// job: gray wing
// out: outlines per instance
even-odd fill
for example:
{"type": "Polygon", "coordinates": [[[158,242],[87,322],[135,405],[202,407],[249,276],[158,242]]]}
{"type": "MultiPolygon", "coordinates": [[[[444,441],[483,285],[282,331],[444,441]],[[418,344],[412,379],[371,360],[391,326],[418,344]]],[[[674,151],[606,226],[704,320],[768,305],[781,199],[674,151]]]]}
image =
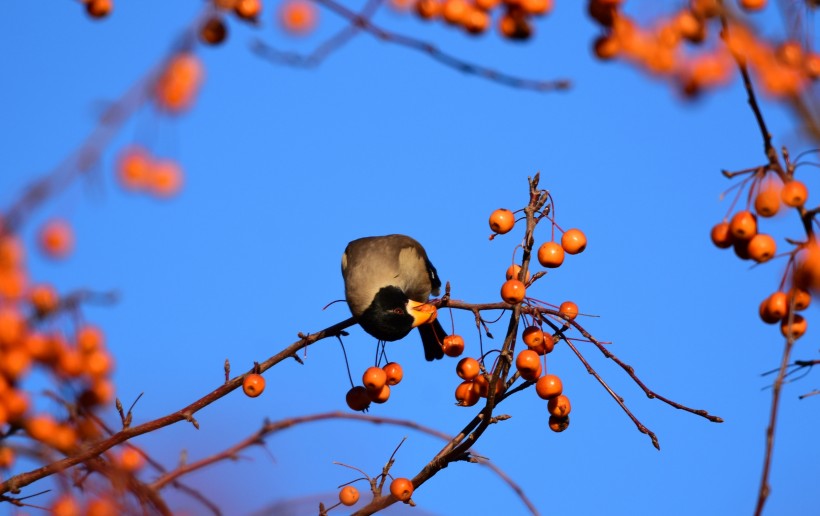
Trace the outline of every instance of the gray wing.
{"type": "Polygon", "coordinates": [[[379,290],[386,286],[396,286],[406,293],[411,300],[426,301],[432,293],[438,294],[440,281],[428,259],[425,250],[416,240],[404,235],[388,235],[376,237],[367,237],[355,240],[349,243],[342,258],[342,272],[345,283],[345,294],[352,313],[357,317],[366,310],[379,290]]]}

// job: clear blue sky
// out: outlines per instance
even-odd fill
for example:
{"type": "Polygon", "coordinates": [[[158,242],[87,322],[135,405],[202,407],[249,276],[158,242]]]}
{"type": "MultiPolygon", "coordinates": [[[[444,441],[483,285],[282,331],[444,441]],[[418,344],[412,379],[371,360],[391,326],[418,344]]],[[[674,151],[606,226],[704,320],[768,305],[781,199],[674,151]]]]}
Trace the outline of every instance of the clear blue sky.
{"type": "MultiPolygon", "coordinates": [[[[323,11],[318,32],[302,40],[285,37],[273,24],[275,5],[269,0],[258,31],[234,22],[225,46],[198,49],[208,75],[196,105],[188,115],[172,120],[145,109],[117,136],[94,175],[76,183],[34,214],[22,233],[29,244],[38,225],[51,216],[67,217],[76,227],[77,249],[70,259],[57,265],[30,253],[31,274],[66,291],[82,287],[121,292],[118,306],[90,309],[87,316],[106,330],[117,364],[118,394],[127,405],[143,391],[134,419],[140,423],[176,410],[220,385],[226,357],[237,373],[272,355],[302,333],[321,329],[350,315],[343,303],[321,308],[344,295],[339,263],[346,242],[362,236],[405,232],[421,241],[456,298],[473,302],[495,301],[520,230],[488,242],[487,217],[495,207],[522,208],[527,202],[527,177],[541,170],[542,185],[554,194],[559,224],[585,230],[589,248],[537,283],[532,295],[557,304],[570,298],[594,317],[580,320],[659,393],[725,418],[720,426],[646,398],[622,371],[587,344],[579,347],[644,424],[657,433],[662,449],[657,452],[568,350],[560,346],[548,359],[573,400],[572,425],[561,435],[548,430],[545,403],[528,390],[498,408],[513,418],[491,428],[475,447],[522,486],[543,514],[718,515],[751,513],[757,494],[771,393],[760,373],[778,366],[783,343],[778,331],[758,321],[757,304],[777,287],[784,262],[753,268],[709,244],[709,230],[729,208],[718,196],[730,183],[719,172],[762,164],[761,140],[738,81],[694,103],[683,102],[667,85],[620,63],[598,64],[588,51],[596,31],[577,2],[559,1],[553,15],[538,22],[535,39],[523,45],[500,41],[495,33],[476,39],[384,9],[375,21],[398,32],[428,39],[459,57],[532,78],[570,78],[570,92],[545,94],[516,90],[448,69],[426,56],[361,35],[315,70],[271,66],[248,51],[256,36],[287,50],[308,51],[342,23],[323,11]],[[114,151],[137,140],[182,163],[187,179],[180,198],[164,203],[121,192],[112,178],[114,151]]],[[[162,58],[180,31],[196,17],[202,1],[119,1],[113,16],[102,22],[88,21],[78,2],[9,2],[4,8],[0,125],[0,206],[8,206],[28,182],[47,173],[78,147],[98,122],[94,116],[162,58]]],[[[271,438],[267,446],[188,477],[231,514],[248,514],[285,499],[322,494],[332,503],[337,487],[358,474],[331,463],[340,461],[376,474],[405,434],[393,474],[412,477],[443,444],[405,429],[333,422],[293,428],[271,438]]],[[[265,420],[346,408],[347,373],[335,339],[310,347],[304,366],[288,361],[266,373],[268,390],[256,400],[237,392],[197,414],[200,430],[181,424],[134,440],[172,468],[183,448],[194,461],[252,434],[265,420]]],[[[813,374],[784,391],[767,514],[810,514],[820,505],[817,483],[819,398],[796,399],[819,385],[813,374]]],[[[425,363],[416,335],[388,346],[389,356],[405,365],[405,380],[375,415],[407,418],[455,434],[477,411],[453,406],[456,359],[425,363]]],[[[483,467],[453,463],[413,496],[420,509],[441,515],[525,512],[514,493],[483,467]]],[[[788,144],[794,153],[808,148],[785,111],[765,101],[764,110],[777,145],[788,144]]],[[[356,327],[345,341],[355,377],[371,364],[376,341],[356,327]]],[[[816,357],[816,307],[810,308],[808,334],[796,345],[795,358],[816,357]]],[[[471,315],[456,313],[454,322],[474,357],[479,350],[471,315]]],[[[800,236],[800,228],[790,216],[769,223],[777,238],[800,236]]],[[[196,514],[204,509],[186,497],[171,494],[172,507],[196,514]]],[[[663,11],[652,2],[629,2],[641,16],[663,11]]],[[[776,28],[771,7],[760,26],[776,28]]],[[[820,184],[807,169],[803,177],[811,188],[820,184]]],[[[492,329],[500,338],[507,323],[499,321],[492,329]]]]}

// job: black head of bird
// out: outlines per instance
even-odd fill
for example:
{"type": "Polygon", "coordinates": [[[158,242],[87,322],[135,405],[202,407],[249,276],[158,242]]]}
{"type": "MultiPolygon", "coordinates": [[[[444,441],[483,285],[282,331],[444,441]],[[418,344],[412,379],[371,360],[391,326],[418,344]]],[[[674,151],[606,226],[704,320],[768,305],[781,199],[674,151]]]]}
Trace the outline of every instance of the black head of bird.
{"type": "Polygon", "coordinates": [[[342,258],[342,272],[345,284],[346,299],[352,313],[365,331],[380,340],[393,341],[403,338],[414,328],[418,328],[424,345],[426,360],[432,360],[444,357],[441,344],[446,334],[437,319],[429,324],[430,312],[423,308],[430,296],[439,294],[441,282],[423,247],[409,236],[395,235],[360,238],[349,243],[342,258]]]}

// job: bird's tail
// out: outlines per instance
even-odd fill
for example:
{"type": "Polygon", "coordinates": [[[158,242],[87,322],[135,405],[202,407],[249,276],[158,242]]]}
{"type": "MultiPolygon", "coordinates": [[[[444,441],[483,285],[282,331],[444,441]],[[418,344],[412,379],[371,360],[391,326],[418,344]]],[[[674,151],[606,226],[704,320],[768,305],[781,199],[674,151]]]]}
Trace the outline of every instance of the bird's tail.
{"type": "Polygon", "coordinates": [[[439,321],[435,320],[432,324],[421,324],[418,328],[424,348],[425,357],[427,361],[431,361],[443,358],[444,354],[442,346],[442,342],[447,335],[439,321]]]}

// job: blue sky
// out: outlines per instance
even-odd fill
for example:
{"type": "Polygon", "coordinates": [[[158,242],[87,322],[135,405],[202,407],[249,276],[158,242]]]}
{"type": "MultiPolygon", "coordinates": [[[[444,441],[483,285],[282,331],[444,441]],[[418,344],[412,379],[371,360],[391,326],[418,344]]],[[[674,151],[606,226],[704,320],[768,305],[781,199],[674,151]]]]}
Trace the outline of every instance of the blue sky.
{"type": "MultiPolygon", "coordinates": [[[[589,55],[596,29],[575,2],[561,1],[551,16],[537,22],[535,39],[523,44],[503,42],[493,33],[476,39],[384,9],[375,20],[389,29],[423,38],[467,60],[532,78],[569,78],[574,86],[569,92],[542,94],[513,89],[449,69],[420,54],[361,35],[313,70],[273,66],[250,53],[254,38],[294,51],[309,51],[342,23],[324,10],[316,33],[300,40],[287,37],[273,24],[275,5],[267,4],[258,31],[231,20],[229,41],[219,48],[198,48],[207,76],[194,110],[174,119],[145,108],[117,135],[94,173],[74,184],[33,214],[21,233],[29,245],[38,226],[50,216],[66,217],[76,227],[76,252],[65,262],[55,263],[29,253],[31,274],[66,291],[83,287],[121,292],[120,304],[87,310],[87,317],[104,328],[117,362],[117,393],[127,405],[141,392],[134,419],[140,423],[176,410],[220,385],[226,357],[239,373],[294,341],[298,332],[316,331],[348,317],[344,303],[321,309],[344,294],[339,264],[346,242],[362,236],[405,232],[420,241],[458,300],[494,302],[522,229],[488,242],[487,216],[497,207],[520,208],[527,203],[527,177],[537,172],[556,200],[559,225],[584,229],[589,247],[537,283],[531,295],[557,304],[572,298],[583,312],[600,316],[580,321],[660,394],[725,418],[720,426],[646,398],[622,371],[587,344],[579,348],[643,423],[658,434],[662,451],[657,452],[567,349],[560,346],[548,359],[573,401],[572,425],[561,435],[548,431],[545,403],[529,390],[498,408],[513,418],[489,429],[475,448],[519,483],[543,514],[744,514],[752,511],[757,494],[771,394],[761,373],[778,365],[783,338],[757,319],[758,302],[777,288],[784,261],[753,268],[711,245],[708,231],[729,209],[718,197],[730,184],[719,171],[759,165],[764,160],[760,138],[738,81],[695,102],[684,102],[666,85],[622,63],[600,64],[589,55]],[[186,172],[185,189],[169,203],[121,192],[112,177],[115,151],[132,142],[150,143],[155,153],[179,160],[186,172]]],[[[0,34],[5,79],[0,84],[0,206],[8,206],[26,184],[55,168],[98,124],[95,115],[162,59],[181,30],[194,20],[203,2],[118,2],[109,20],[90,22],[77,2],[15,2],[5,6],[6,27],[0,34]]],[[[393,474],[412,477],[443,444],[409,430],[334,421],[298,427],[269,438],[267,449],[246,450],[242,459],[190,475],[188,482],[207,491],[230,514],[248,514],[282,500],[320,495],[332,502],[337,487],[358,475],[332,462],[344,462],[376,475],[404,435],[393,474]]],[[[309,348],[304,366],[288,361],[266,373],[267,391],[255,400],[236,392],[197,414],[201,429],[182,424],[134,440],[171,468],[184,448],[191,461],[212,454],[252,433],[267,420],[346,408],[347,375],[338,342],[329,339],[309,348]]],[[[820,427],[816,398],[796,399],[818,385],[812,375],[784,389],[768,514],[811,514],[820,502],[815,474],[820,452],[809,437],[820,427]]],[[[477,411],[453,406],[456,359],[426,364],[416,336],[388,345],[389,357],[404,364],[405,379],[374,415],[408,418],[450,434],[458,431],[477,411]]],[[[431,514],[525,513],[514,493],[483,467],[453,463],[414,495],[418,507],[431,514]]],[[[763,109],[777,144],[807,150],[787,112],[765,100],[763,109]]],[[[372,363],[375,341],[357,327],[344,339],[354,378],[372,363]]],[[[478,341],[470,313],[454,314],[470,356],[478,355],[478,341]]],[[[815,307],[811,307],[808,334],[796,344],[795,358],[815,358],[815,307]]],[[[801,236],[791,214],[767,223],[778,239],[801,236]]],[[[200,513],[203,508],[182,495],[168,495],[175,510],[200,513]]],[[[776,34],[775,8],[756,18],[765,34],[776,34]]],[[[635,13],[648,17],[660,11],[652,2],[634,2],[635,13]]],[[[800,176],[811,188],[817,183],[810,168],[800,176]]],[[[506,318],[492,330],[503,336],[506,318]]],[[[546,226],[536,236],[550,238],[546,226]]]]}

